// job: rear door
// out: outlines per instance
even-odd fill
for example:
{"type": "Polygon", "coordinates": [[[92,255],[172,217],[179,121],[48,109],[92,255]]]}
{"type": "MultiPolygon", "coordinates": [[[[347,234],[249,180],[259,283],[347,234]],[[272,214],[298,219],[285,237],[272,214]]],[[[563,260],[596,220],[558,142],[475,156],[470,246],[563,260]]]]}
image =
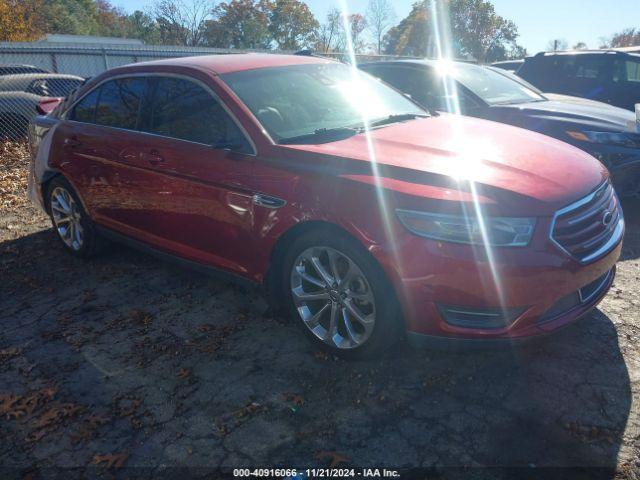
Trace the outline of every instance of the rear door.
{"type": "Polygon", "coordinates": [[[130,155],[137,149],[144,136],[137,131],[140,119],[140,113],[149,95],[149,84],[145,77],[126,77],[106,81],[82,98],[61,123],[56,132],[56,147],[54,151],[59,152],[60,167],[81,195],[87,209],[96,222],[105,224],[118,229],[125,227],[135,230],[148,213],[141,208],[138,188],[129,181],[127,165],[130,155]]]}
{"type": "Polygon", "coordinates": [[[608,103],[612,102],[612,71],[613,69],[612,56],[605,54],[581,54],[567,57],[567,67],[572,83],[571,89],[575,89],[579,96],[608,103]]]}

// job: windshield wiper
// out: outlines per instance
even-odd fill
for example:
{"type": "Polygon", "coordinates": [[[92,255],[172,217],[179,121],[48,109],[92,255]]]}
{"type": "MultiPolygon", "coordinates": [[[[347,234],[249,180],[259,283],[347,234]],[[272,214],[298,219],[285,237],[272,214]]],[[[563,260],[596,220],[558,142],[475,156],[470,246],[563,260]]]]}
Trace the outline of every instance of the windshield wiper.
{"type": "Polygon", "coordinates": [[[279,139],[278,144],[294,144],[317,143],[326,143],[346,139],[364,131],[362,127],[338,127],[336,128],[320,128],[315,130],[314,132],[291,137],[287,137],[279,139]]]}
{"type": "Polygon", "coordinates": [[[426,114],[414,113],[406,113],[404,114],[399,114],[389,115],[388,117],[376,120],[370,122],[370,127],[376,127],[390,124],[397,123],[418,118],[426,118],[430,116],[426,114]]]}

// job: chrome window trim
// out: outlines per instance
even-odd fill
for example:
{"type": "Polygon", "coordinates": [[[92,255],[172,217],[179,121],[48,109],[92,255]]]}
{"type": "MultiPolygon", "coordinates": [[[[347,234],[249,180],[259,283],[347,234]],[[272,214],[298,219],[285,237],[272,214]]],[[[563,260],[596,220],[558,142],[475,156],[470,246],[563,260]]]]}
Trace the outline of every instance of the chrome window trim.
{"type": "Polygon", "coordinates": [[[623,214],[617,194],[611,185],[619,211],[619,216],[618,221],[609,240],[597,250],[586,257],[582,258],[578,258],[565,249],[561,244],[554,239],[553,234],[558,217],[574,210],[588,203],[602,190],[607,188],[610,184],[610,180],[606,180],[588,195],[556,211],[552,219],[549,232],[549,240],[566,255],[582,264],[587,264],[603,256],[611,250],[618,244],[622,237],[624,230],[625,223],[623,214]]]}
{"type": "Polygon", "coordinates": [[[76,105],[92,92],[99,88],[105,83],[109,81],[126,78],[152,77],[171,78],[177,78],[187,80],[200,86],[218,102],[236,125],[251,148],[252,152],[243,152],[232,150],[236,153],[252,156],[257,156],[257,150],[253,140],[246,130],[224,102],[220,98],[210,87],[200,80],[184,74],[157,72],[135,72],[131,73],[124,73],[107,77],[95,85],[72,103],[61,116],[62,119],[70,122],[82,124],[92,125],[104,128],[109,128],[121,131],[132,132],[191,143],[204,146],[213,147],[212,145],[174,137],[147,132],[97,124],[98,123],[82,122],[68,118],[69,113],[74,109],[76,105]]]}

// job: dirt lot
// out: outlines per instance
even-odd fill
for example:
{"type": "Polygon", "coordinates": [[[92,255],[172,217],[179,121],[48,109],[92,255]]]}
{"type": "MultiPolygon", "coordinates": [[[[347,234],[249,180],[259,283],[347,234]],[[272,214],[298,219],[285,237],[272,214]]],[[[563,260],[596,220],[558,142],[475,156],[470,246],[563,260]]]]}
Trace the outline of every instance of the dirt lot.
{"type": "Polygon", "coordinates": [[[265,316],[266,305],[260,296],[117,246],[95,261],[83,262],[66,255],[55,241],[47,219],[25,202],[26,148],[4,143],[0,148],[0,469],[0,478],[47,471],[52,467],[74,467],[87,476],[132,473],[152,475],[174,472],[173,467],[293,466],[426,466],[436,473],[448,466],[520,466],[529,469],[548,466],[597,466],[600,478],[640,478],[640,396],[640,203],[625,203],[628,231],[615,285],[598,310],[547,340],[523,348],[464,351],[415,351],[406,347],[396,356],[373,362],[344,362],[314,350],[294,324],[265,316]]]}

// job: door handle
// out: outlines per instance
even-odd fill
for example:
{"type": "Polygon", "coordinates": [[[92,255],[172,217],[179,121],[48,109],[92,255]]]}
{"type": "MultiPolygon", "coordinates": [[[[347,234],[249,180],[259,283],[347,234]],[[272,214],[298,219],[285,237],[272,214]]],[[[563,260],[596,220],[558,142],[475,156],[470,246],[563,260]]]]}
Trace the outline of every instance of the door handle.
{"type": "Polygon", "coordinates": [[[71,148],[76,148],[81,146],[82,142],[74,135],[75,136],[65,138],[63,144],[64,142],[64,146],[71,148]]]}
{"type": "Polygon", "coordinates": [[[145,152],[141,153],[141,157],[143,161],[147,161],[150,164],[155,166],[161,164],[165,162],[165,159],[161,156],[159,152],[155,150],[153,150],[149,152],[145,152]]]}

